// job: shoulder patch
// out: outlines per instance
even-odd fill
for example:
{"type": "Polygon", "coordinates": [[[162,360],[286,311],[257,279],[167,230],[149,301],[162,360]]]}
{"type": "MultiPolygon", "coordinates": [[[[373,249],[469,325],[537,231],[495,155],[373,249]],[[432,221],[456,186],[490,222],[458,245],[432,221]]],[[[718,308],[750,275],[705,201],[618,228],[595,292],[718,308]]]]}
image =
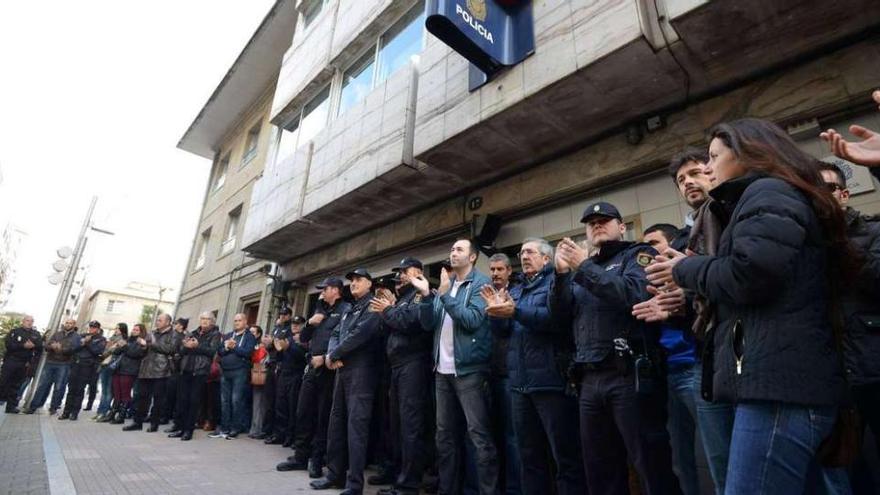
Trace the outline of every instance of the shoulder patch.
{"type": "Polygon", "coordinates": [[[653,256],[646,252],[641,252],[637,254],[636,260],[637,264],[643,267],[649,266],[654,260],[653,256]]]}

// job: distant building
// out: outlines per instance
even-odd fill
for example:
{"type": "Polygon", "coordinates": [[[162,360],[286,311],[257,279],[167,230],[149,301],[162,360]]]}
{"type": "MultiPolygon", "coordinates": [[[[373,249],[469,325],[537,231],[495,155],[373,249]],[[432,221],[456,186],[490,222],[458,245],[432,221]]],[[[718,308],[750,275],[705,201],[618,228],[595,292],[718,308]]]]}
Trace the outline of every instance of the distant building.
{"type": "Polygon", "coordinates": [[[15,284],[16,272],[16,263],[22,243],[27,236],[26,232],[12,224],[7,224],[2,233],[2,237],[0,237],[0,311],[5,307],[10,297],[15,284]]]}
{"type": "Polygon", "coordinates": [[[77,326],[82,329],[92,320],[98,320],[109,333],[117,323],[124,322],[131,328],[132,325],[141,321],[142,315],[147,312],[150,316],[147,325],[151,327],[156,307],[159,313],[171,313],[175,307],[176,297],[172,295],[173,290],[146,283],[136,282],[131,282],[123,288],[107,288],[85,289],[86,297],[84,297],[78,311],[77,326]],[[160,289],[164,290],[160,296],[160,289]]]}

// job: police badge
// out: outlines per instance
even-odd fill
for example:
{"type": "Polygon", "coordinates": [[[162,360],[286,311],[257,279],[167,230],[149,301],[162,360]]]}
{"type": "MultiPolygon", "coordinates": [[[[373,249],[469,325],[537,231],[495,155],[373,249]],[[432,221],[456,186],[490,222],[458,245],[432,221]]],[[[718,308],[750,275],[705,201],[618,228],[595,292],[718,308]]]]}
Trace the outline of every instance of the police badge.
{"type": "Polygon", "coordinates": [[[467,6],[468,8],[475,18],[481,22],[485,21],[487,13],[487,8],[485,0],[467,0],[467,6]]]}
{"type": "Polygon", "coordinates": [[[648,266],[654,261],[654,257],[648,253],[643,252],[637,254],[636,260],[637,264],[643,267],[643,268],[648,266]]]}

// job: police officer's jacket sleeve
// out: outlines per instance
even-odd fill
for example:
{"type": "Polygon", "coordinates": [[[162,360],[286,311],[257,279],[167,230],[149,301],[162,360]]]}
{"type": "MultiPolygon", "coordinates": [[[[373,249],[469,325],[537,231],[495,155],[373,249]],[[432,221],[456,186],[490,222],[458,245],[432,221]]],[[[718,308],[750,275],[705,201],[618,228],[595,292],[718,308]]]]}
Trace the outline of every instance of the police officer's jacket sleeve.
{"type": "Polygon", "coordinates": [[[573,318],[574,298],[574,294],[572,288],[572,274],[570,272],[562,274],[555,274],[554,278],[551,283],[551,286],[548,298],[549,299],[548,308],[553,321],[558,322],[571,322],[573,318]]]}
{"type": "Polygon", "coordinates": [[[35,338],[34,338],[30,340],[34,343],[34,347],[32,350],[37,354],[41,353],[44,349],[44,344],[43,340],[38,333],[35,338]]]}
{"type": "Polygon", "coordinates": [[[20,342],[18,339],[20,337],[16,331],[17,329],[12,331],[6,336],[5,341],[5,347],[7,351],[16,351],[24,349],[24,343],[27,341],[23,337],[20,342]]]}
{"type": "Polygon", "coordinates": [[[868,231],[870,238],[864,253],[864,263],[858,274],[857,283],[861,291],[870,296],[875,298],[880,297],[880,220],[875,220],[865,220],[865,226],[868,231]]]}
{"type": "Polygon", "coordinates": [[[312,325],[307,322],[300,334],[300,341],[304,343],[311,341],[318,327],[326,322],[328,318],[328,313],[323,306],[323,302],[320,302],[315,310],[312,315],[313,316],[320,313],[325,315],[325,318],[320,325],[312,325]]]}
{"type": "Polygon", "coordinates": [[[338,345],[332,347],[329,356],[331,360],[344,360],[347,355],[368,343],[371,339],[380,334],[381,328],[381,319],[379,313],[370,312],[364,309],[354,327],[344,340],[338,341],[338,334],[337,337],[338,345]]]}
{"type": "Polygon", "coordinates": [[[89,353],[93,356],[97,357],[103,354],[104,349],[107,341],[103,338],[92,338],[88,344],[86,348],[89,353]]]}
{"type": "MultiPolygon", "coordinates": [[[[573,277],[574,282],[582,286],[598,298],[619,307],[625,307],[630,308],[636,304],[650,299],[651,295],[647,291],[648,281],[643,267],[636,262],[635,258],[638,253],[630,248],[623,262],[624,266],[622,274],[615,270],[608,271],[592,259],[584,260],[573,277]]],[[[638,251],[653,255],[657,252],[651,248],[646,247],[638,251]]]]}
{"type": "Polygon", "coordinates": [[[383,324],[387,327],[389,331],[407,334],[413,334],[423,332],[420,315],[420,304],[416,303],[409,303],[405,305],[386,308],[382,313],[383,324]]]}
{"type": "Polygon", "coordinates": [[[61,349],[61,353],[64,355],[71,355],[77,351],[82,345],[82,340],[78,334],[73,336],[70,340],[62,340],[61,349]]]}
{"type": "Polygon", "coordinates": [[[486,320],[487,316],[485,312],[485,302],[479,292],[479,288],[473,287],[475,281],[470,281],[466,287],[463,286],[458,289],[470,291],[466,300],[456,298],[451,296],[450,291],[439,297],[443,307],[450,316],[455,324],[456,331],[461,331],[466,334],[471,334],[479,330],[486,320]]]}
{"type": "Polygon", "coordinates": [[[437,309],[434,295],[430,294],[429,296],[425,297],[419,305],[419,318],[422,327],[425,331],[433,333],[435,330],[436,324],[435,320],[437,317],[437,309]]]}
{"type": "Polygon", "coordinates": [[[732,243],[731,253],[723,256],[690,256],[677,263],[673,270],[674,279],[679,286],[696,291],[710,301],[741,305],[764,302],[778,293],[784,286],[798,260],[798,254],[804,245],[807,229],[812,217],[811,207],[803,195],[783,181],[775,178],[763,178],[755,181],[744,191],[740,199],[739,213],[730,223],[732,243]]]}

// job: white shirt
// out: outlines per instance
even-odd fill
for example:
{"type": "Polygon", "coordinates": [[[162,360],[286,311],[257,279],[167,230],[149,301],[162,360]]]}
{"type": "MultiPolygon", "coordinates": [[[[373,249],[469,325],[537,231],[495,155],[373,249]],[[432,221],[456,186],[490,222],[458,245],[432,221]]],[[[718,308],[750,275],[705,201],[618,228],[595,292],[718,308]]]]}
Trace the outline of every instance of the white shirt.
{"type": "MultiPolygon", "coordinates": [[[[441,374],[456,374],[454,352],[454,323],[451,317],[448,313],[444,312],[444,318],[441,331],[439,346],[439,358],[437,368],[437,372],[441,374]]],[[[452,298],[456,297],[459,288],[465,281],[454,281],[449,293],[452,298]]]]}

